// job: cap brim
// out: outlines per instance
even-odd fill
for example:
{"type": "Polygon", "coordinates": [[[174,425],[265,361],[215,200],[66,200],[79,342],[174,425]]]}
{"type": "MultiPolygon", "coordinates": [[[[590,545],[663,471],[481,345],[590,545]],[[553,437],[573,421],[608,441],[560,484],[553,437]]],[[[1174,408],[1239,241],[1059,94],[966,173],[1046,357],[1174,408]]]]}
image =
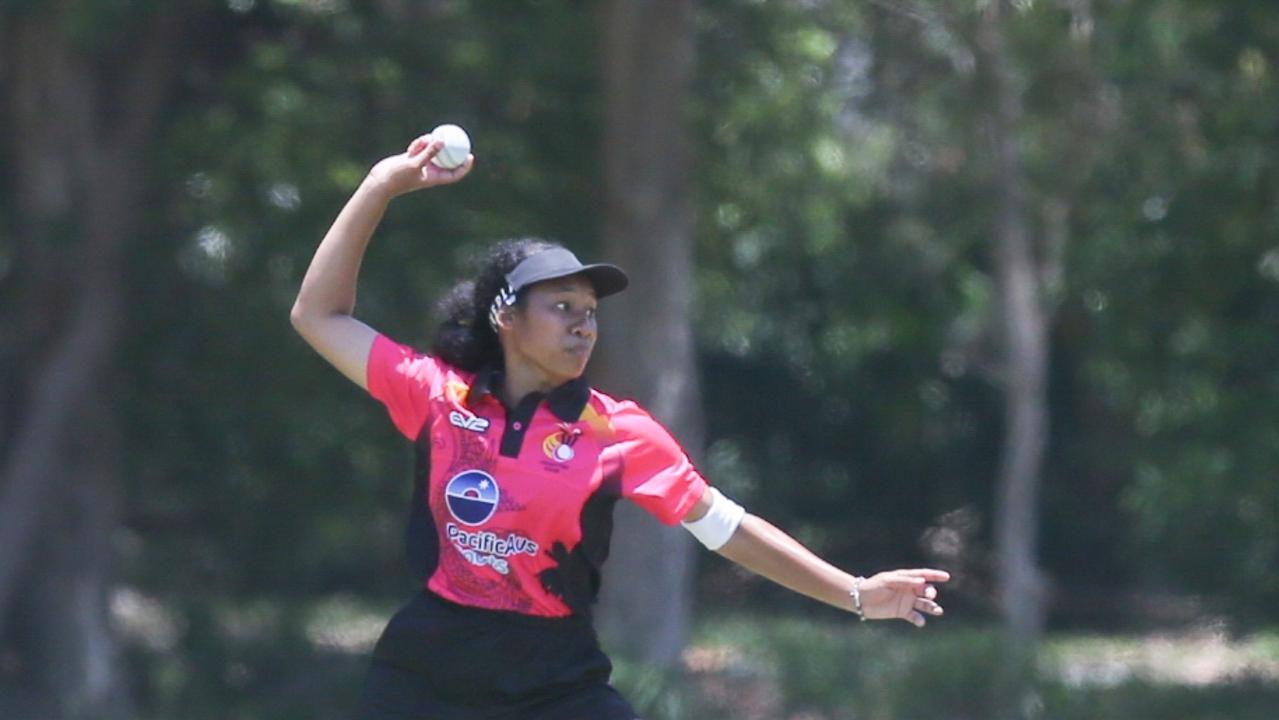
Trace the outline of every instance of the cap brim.
{"type": "Polygon", "coordinates": [[[615,265],[600,263],[585,266],[575,274],[584,274],[594,287],[598,299],[621,292],[629,286],[629,278],[623,270],[615,265]]]}
{"type": "Polygon", "coordinates": [[[551,280],[583,274],[593,286],[597,297],[601,298],[621,291],[629,285],[629,278],[622,269],[612,264],[602,263],[584,265],[567,249],[556,247],[528,257],[506,276],[507,281],[511,288],[517,292],[534,284],[551,280]]]}

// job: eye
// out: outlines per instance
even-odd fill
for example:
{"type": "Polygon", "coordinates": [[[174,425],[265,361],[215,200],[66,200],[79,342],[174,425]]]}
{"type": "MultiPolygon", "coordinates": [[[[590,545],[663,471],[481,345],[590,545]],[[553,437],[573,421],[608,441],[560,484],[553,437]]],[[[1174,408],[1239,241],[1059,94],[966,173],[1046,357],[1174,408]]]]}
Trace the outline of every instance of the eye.
{"type": "Polygon", "coordinates": [[[597,314],[597,309],[594,307],[590,307],[586,309],[586,317],[589,319],[595,319],[597,314]]]}
{"type": "Polygon", "coordinates": [[[566,312],[570,309],[570,304],[566,301],[560,301],[555,303],[553,307],[558,310],[566,312]]]}

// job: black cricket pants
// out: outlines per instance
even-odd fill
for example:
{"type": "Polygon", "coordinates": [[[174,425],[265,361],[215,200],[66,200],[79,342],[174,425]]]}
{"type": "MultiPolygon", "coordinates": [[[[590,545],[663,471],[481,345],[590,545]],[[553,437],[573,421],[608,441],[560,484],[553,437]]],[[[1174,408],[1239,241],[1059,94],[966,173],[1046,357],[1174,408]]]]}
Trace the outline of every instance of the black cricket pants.
{"type": "Polygon", "coordinates": [[[601,649],[588,617],[544,618],[458,606],[424,590],[393,617],[377,643],[357,714],[358,720],[639,720],[636,713],[608,682],[613,667],[601,649]]]}

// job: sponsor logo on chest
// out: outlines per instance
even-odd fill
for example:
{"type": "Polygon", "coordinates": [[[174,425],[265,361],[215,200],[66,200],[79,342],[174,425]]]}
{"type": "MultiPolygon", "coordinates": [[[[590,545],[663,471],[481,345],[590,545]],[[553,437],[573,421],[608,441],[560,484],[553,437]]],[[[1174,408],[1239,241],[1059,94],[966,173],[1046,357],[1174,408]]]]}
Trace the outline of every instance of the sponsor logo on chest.
{"type": "Polygon", "coordinates": [[[484,433],[490,426],[490,421],[484,418],[472,415],[465,414],[459,411],[455,410],[449,413],[449,422],[454,426],[478,433],[484,433]]]}
{"type": "MultiPolygon", "coordinates": [[[[509,558],[518,555],[536,556],[540,548],[537,542],[515,532],[500,533],[486,530],[469,530],[451,522],[445,526],[447,537],[453,546],[469,563],[478,567],[490,567],[504,576],[510,572],[509,558]]],[[[465,526],[476,527],[488,522],[497,510],[502,492],[495,478],[486,472],[479,470],[468,470],[454,476],[445,486],[445,503],[452,518],[465,526]]]]}

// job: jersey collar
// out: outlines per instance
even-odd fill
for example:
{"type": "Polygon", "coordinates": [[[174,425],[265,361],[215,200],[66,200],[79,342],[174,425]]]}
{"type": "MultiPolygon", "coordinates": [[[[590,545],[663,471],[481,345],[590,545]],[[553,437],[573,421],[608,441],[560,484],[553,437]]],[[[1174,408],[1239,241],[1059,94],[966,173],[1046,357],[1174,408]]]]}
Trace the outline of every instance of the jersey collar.
{"type": "MultiPolygon", "coordinates": [[[[578,377],[552,389],[549,393],[530,393],[540,399],[544,398],[551,412],[562,422],[574,422],[579,420],[590,396],[590,386],[584,377],[578,377]]],[[[476,375],[467,398],[467,405],[473,409],[480,397],[491,396],[500,402],[495,390],[502,381],[503,371],[495,367],[487,367],[479,371],[476,375]]]]}

